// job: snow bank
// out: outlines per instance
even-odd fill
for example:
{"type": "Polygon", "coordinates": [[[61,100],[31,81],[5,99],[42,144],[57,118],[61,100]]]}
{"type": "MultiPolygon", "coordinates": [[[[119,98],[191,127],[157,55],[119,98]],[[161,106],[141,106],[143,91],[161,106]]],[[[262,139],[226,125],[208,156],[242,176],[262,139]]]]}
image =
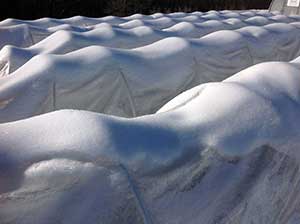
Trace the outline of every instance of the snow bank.
{"type": "MultiPolygon", "coordinates": [[[[157,114],[130,119],[121,118],[82,111],[63,110],[10,123],[0,124],[0,217],[3,223],[65,223],[187,223],[245,223],[285,223],[296,220],[299,201],[295,196],[298,191],[299,172],[298,168],[299,156],[298,150],[300,135],[298,120],[300,113],[300,80],[298,59],[290,63],[280,62],[264,63],[245,70],[222,82],[209,83],[201,85],[182,94],[163,107],[157,114]]],[[[177,46],[187,44],[179,39],[177,46]]]]}
{"type": "MultiPolygon", "coordinates": [[[[133,117],[153,113],[168,101],[183,91],[202,83],[212,81],[220,81],[243,69],[260,62],[272,60],[291,60],[300,54],[300,30],[292,25],[278,23],[260,27],[248,27],[233,31],[218,31],[197,40],[189,40],[182,38],[167,38],[150,45],[131,50],[124,50],[93,46],[85,48],[63,55],[40,55],[33,57],[38,51],[20,49],[12,47],[5,47],[1,53],[8,62],[7,67],[3,66],[0,90],[0,98],[1,102],[0,118],[1,122],[12,121],[59,109],[82,109],[126,117],[133,117]],[[9,70],[17,70],[9,75],[5,73],[9,70]],[[28,60],[25,65],[20,66],[28,60]],[[22,95],[18,94],[22,91],[22,95]]],[[[63,54],[68,48],[56,48],[51,45],[44,48],[50,53],[52,47],[55,53],[61,49],[63,54]]]]}

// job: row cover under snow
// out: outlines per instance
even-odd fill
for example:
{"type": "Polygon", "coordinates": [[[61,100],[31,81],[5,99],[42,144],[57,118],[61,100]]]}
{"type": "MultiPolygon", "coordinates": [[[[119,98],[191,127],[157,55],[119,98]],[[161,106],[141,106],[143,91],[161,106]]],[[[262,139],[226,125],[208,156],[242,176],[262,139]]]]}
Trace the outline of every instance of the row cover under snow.
{"type": "Polygon", "coordinates": [[[242,11],[240,12],[227,10],[225,11],[214,11],[204,12],[182,13],[173,13],[169,14],[157,13],[147,16],[140,14],[135,14],[131,16],[126,17],[108,16],[100,18],[95,18],[80,16],[76,16],[64,19],[47,18],[43,18],[35,20],[29,20],[7,19],[0,22],[0,26],[12,26],[22,24],[26,24],[42,28],[47,28],[60,25],[68,25],[80,27],[87,27],[96,25],[100,23],[107,23],[113,25],[117,25],[122,24],[136,20],[144,21],[145,22],[160,21],[159,24],[174,20],[181,21],[193,21],[201,19],[205,20],[212,19],[217,20],[229,18],[248,18],[256,16],[261,16],[268,17],[278,15],[277,13],[271,13],[264,10],[242,11]]]}
{"type": "Polygon", "coordinates": [[[298,194],[300,177],[299,172],[299,145],[300,133],[299,129],[300,103],[300,59],[292,63],[278,62],[260,64],[250,68],[222,82],[204,84],[187,91],[164,106],[157,114],[130,119],[121,118],[82,111],[63,110],[27,119],[0,125],[0,219],[2,223],[38,224],[75,224],[79,223],[128,224],[152,223],[165,224],[184,223],[188,224],[239,223],[290,224],[299,223],[298,209],[300,205],[298,194]]]}
{"type": "MultiPolygon", "coordinates": [[[[226,21],[210,21],[199,24],[195,24],[184,22],[175,25],[170,28],[161,31],[152,29],[148,27],[143,26],[127,30],[112,28],[111,26],[103,24],[97,28],[87,32],[74,32],[61,30],[56,32],[40,42],[26,49],[22,49],[12,46],[4,46],[0,52],[0,74],[9,73],[13,72],[34,56],[40,54],[64,54],[87,46],[96,45],[111,47],[115,48],[130,49],[147,45],[168,37],[199,38],[213,32],[220,30],[231,30],[240,28],[255,24],[257,27],[272,23],[275,21],[266,19],[262,21],[255,20],[250,23],[247,21],[242,21],[238,19],[231,19],[226,21]]],[[[290,24],[300,28],[300,22],[292,22],[290,24]]]]}
{"type": "MultiPolygon", "coordinates": [[[[45,28],[34,26],[26,21],[18,21],[17,25],[4,26],[0,26],[0,48],[8,44],[21,47],[27,47],[39,42],[40,41],[50,35],[54,32],[60,30],[66,30],[80,32],[86,32],[95,29],[104,25],[108,26],[112,26],[114,28],[125,29],[131,29],[142,26],[147,26],[147,27],[160,30],[164,28],[170,28],[175,25],[182,22],[197,23],[204,23],[208,21],[211,21],[215,23],[218,21],[223,21],[227,24],[232,24],[241,23],[241,21],[245,21],[249,25],[265,25],[269,23],[276,22],[288,22],[299,21],[299,17],[289,17],[282,15],[268,16],[270,17],[260,15],[260,16],[247,17],[238,15],[230,17],[213,18],[207,17],[201,18],[195,15],[191,14],[191,15],[178,19],[172,19],[165,17],[148,21],[139,20],[135,19],[128,22],[123,23],[116,25],[111,24],[106,22],[97,24],[90,26],[78,27],[63,23],[59,25],[53,27],[45,28]]],[[[205,29],[208,24],[203,27],[198,27],[204,29],[205,29]]],[[[3,22],[3,24],[9,25],[3,22]]],[[[232,13],[235,15],[237,13],[232,13]]]]}
{"type": "Polygon", "coordinates": [[[4,122],[27,118],[38,114],[60,109],[82,109],[109,114],[127,117],[133,117],[153,113],[165,103],[183,91],[202,83],[210,81],[220,81],[243,69],[260,62],[274,60],[291,60],[300,54],[300,30],[294,26],[285,24],[273,24],[266,27],[248,27],[235,31],[219,31],[197,40],[188,40],[181,38],[168,38],[150,45],[132,50],[124,50],[93,46],[89,47],[63,55],[38,55],[14,72],[0,78],[0,121],[4,122]]]}

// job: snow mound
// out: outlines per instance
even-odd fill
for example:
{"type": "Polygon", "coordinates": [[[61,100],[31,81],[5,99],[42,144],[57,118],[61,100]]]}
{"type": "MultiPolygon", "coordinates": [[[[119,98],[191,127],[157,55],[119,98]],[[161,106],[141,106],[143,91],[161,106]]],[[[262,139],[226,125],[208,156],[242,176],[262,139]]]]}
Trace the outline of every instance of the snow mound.
{"type": "MultiPolygon", "coordinates": [[[[287,200],[297,193],[299,154],[298,150],[300,135],[297,120],[300,114],[300,78],[299,74],[300,66],[297,59],[290,63],[284,62],[275,62],[260,64],[240,72],[224,81],[204,84],[183,93],[164,106],[157,114],[128,119],[83,111],[65,110],[50,113],[10,123],[0,124],[0,200],[0,218],[5,223],[14,223],[22,219],[21,223],[53,223],[53,220],[62,223],[95,223],[100,221],[104,223],[153,223],[155,219],[159,223],[260,223],[274,223],[273,216],[280,214],[276,219],[278,223],[286,223],[297,220],[297,208],[300,202],[297,198],[287,200]],[[278,207],[278,201],[284,204],[278,207]],[[257,210],[257,206],[266,208],[257,210]]],[[[185,44],[179,39],[173,39],[178,43],[185,44]]]]}

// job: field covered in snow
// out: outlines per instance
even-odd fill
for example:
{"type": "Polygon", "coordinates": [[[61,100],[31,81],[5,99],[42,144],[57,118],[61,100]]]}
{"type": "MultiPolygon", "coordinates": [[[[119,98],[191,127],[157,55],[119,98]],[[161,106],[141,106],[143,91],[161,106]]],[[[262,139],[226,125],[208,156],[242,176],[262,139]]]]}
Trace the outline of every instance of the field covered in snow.
{"type": "Polygon", "coordinates": [[[90,18],[78,16],[66,19],[45,18],[31,21],[8,19],[0,22],[0,224],[74,224],[79,223],[130,224],[300,224],[299,159],[300,129],[298,120],[300,116],[300,16],[286,16],[265,11],[250,10],[246,11],[218,11],[145,15],[137,14],[127,17],[116,17],[90,18]]]}

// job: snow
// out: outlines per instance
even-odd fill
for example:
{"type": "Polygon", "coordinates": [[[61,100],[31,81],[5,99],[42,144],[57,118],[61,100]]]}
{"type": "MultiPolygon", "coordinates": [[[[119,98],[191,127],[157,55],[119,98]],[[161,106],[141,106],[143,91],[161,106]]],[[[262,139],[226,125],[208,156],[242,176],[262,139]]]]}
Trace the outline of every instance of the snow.
{"type": "Polygon", "coordinates": [[[16,24],[18,25],[4,26],[0,26],[0,48],[8,44],[21,47],[28,47],[40,41],[59,30],[63,30],[68,31],[66,30],[77,32],[84,32],[89,30],[91,29],[86,28],[76,27],[66,24],[59,25],[47,28],[43,28],[34,26],[32,26],[25,24],[16,24]]]}
{"type": "MultiPolygon", "coordinates": [[[[96,41],[92,34],[84,36],[72,35],[65,31],[60,31],[41,42],[29,48],[25,49],[9,46],[4,47],[0,53],[0,61],[4,62],[1,70],[3,84],[0,88],[0,99],[5,102],[0,113],[0,120],[4,122],[17,120],[60,109],[85,109],[97,112],[126,117],[133,117],[153,113],[163,105],[183,91],[202,83],[213,81],[220,81],[252,65],[266,61],[277,60],[288,61],[300,55],[300,31],[298,27],[290,24],[278,23],[260,27],[248,26],[233,31],[229,30],[217,31],[198,39],[191,39],[179,37],[168,37],[149,45],[133,49],[121,49],[98,46],[88,46],[96,41]],[[19,94],[22,88],[23,94],[19,94]],[[116,92],[114,88],[119,88],[116,92]],[[24,104],[24,100],[29,103],[24,104]]],[[[114,34],[108,31],[103,38],[109,43],[114,43],[114,38],[110,39],[114,34]]],[[[133,42],[137,43],[136,39],[127,38],[133,42]]]]}
{"type": "Polygon", "coordinates": [[[298,17],[289,17],[265,11],[252,10],[248,11],[219,11],[144,15],[138,14],[126,17],[89,18],[80,16],[60,20],[50,18],[28,21],[9,19],[0,23],[0,42],[0,110],[0,223],[41,224],[61,223],[66,224],[123,223],[210,224],[297,223],[299,219],[299,156],[300,133],[298,121],[300,114],[300,29],[298,17]],[[41,35],[33,35],[33,30],[41,35]]]}
{"type": "MultiPolygon", "coordinates": [[[[91,18],[79,16],[61,20],[48,18],[44,18],[37,20],[29,21],[25,21],[13,19],[8,19],[0,22],[0,36],[1,42],[0,48],[8,44],[20,47],[27,47],[39,42],[56,31],[61,30],[68,30],[82,33],[96,28],[109,25],[114,28],[125,29],[132,29],[141,26],[146,26],[153,29],[160,30],[164,28],[168,29],[181,22],[187,22],[200,25],[200,29],[197,33],[204,35],[210,32],[222,29],[233,29],[240,28],[241,24],[256,25],[260,25],[260,26],[275,22],[294,22],[299,21],[299,17],[286,17],[268,13],[264,13],[260,11],[249,11],[248,14],[244,12],[238,13],[237,12],[225,11],[216,12],[210,11],[211,12],[203,13],[197,12],[189,14],[185,13],[180,16],[176,14],[155,14],[148,16],[146,16],[139,14],[123,18],[110,16],[101,18],[91,18]],[[237,24],[226,23],[231,20],[233,19],[238,20],[237,24]],[[218,23],[205,23],[211,20],[215,22],[221,21],[218,23]],[[204,27],[201,26],[203,23],[204,27]]],[[[200,37],[191,34],[194,37],[200,37]]]]}
{"type": "MultiPolygon", "coordinates": [[[[113,222],[115,216],[113,212],[123,202],[128,201],[120,193],[137,197],[132,203],[137,207],[142,206],[150,214],[151,220],[155,219],[176,224],[175,220],[198,223],[192,220],[205,220],[211,224],[221,211],[216,209],[222,202],[227,204],[225,194],[230,187],[224,184],[229,182],[234,186],[238,186],[237,178],[249,169],[243,162],[230,165],[225,161],[237,158],[242,161],[247,161],[256,153],[264,153],[266,146],[290,157],[299,158],[297,147],[300,139],[297,118],[300,114],[299,105],[300,63],[271,62],[254,66],[239,73],[222,82],[204,84],[184,93],[170,102],[156,114],[130,119],[109,116],[83,111],[63,110],[27,119],[0,125],[1,170],[0,181],[4,184],[1,189],[0,217],[7,222],[15,222],[21,214],[26,214],[23,223],[37,222],[46,223],[50,220],[63,220],[63,223],[78,222],[83,219],[89,223],[93,223],[100,217],[107,215],[105,223],[113,222]],[[208,158],[200,164],[213,163],[204,182],[198,187],[192,187],[191,192],[176,196],[174,200],[179,202],[165,208],[163,213],[159,212],[162,205],[173,201],[169,197],[183,186],[175,185],[166,194],[164,187],[166,181],[160,182],[162,177],[168,174],[169,181],[186,182],[184,175],[189,166],[193,166],[195,158],[197,162],[208,153],[214,158],[223,157],[217,164],[208,158]],[[192,219],[188,218],[191,212],[198,211],[190,201],[189,194],[197,195],[195,202],[202,209],[200,201],[214,198],[214,193],[223,199],[216,204],[212,203],[206,205],[207,216],[198,215],[192,219]],[[210,177],[210,184],[216,184],[218,180],[222,183],[223,189],[219,187],[216,193],[214,187],[206,188],[210,177]],[[222,170],[220,166],[224,166],[228,179],[215,179],[222,170]],[[62,214],[54,212],[64,205],[67,212],[62,214]],[[180,210],[180,217],[174,216],[184,203],[185,209],[180,210]],[[135,180],[131,189],[128,175],[135,180]],[[144,191],[135,185],[136,181],[143,185],[144,191]],[[5,173],[13,174],[13,179],[8,180],[5,173]],[[234,167],[240,170],[241,174],[237,174],[234,167]],[[37,203],[33,203],[36,197],[40,198],[37,203]],[[99,200],[95,199],[94,195],[98,195],[99,200]],[[25,202],[31,206],[23,206],[25,202]],[[75,216],[69,215],[77,211],[75,216]]],[[[145,218],[144,210],[130,208],[124,216],[134,216],[141,219],[145,218]]],[[[259,201],[263,205],[267,202],[259,201]]]]}

